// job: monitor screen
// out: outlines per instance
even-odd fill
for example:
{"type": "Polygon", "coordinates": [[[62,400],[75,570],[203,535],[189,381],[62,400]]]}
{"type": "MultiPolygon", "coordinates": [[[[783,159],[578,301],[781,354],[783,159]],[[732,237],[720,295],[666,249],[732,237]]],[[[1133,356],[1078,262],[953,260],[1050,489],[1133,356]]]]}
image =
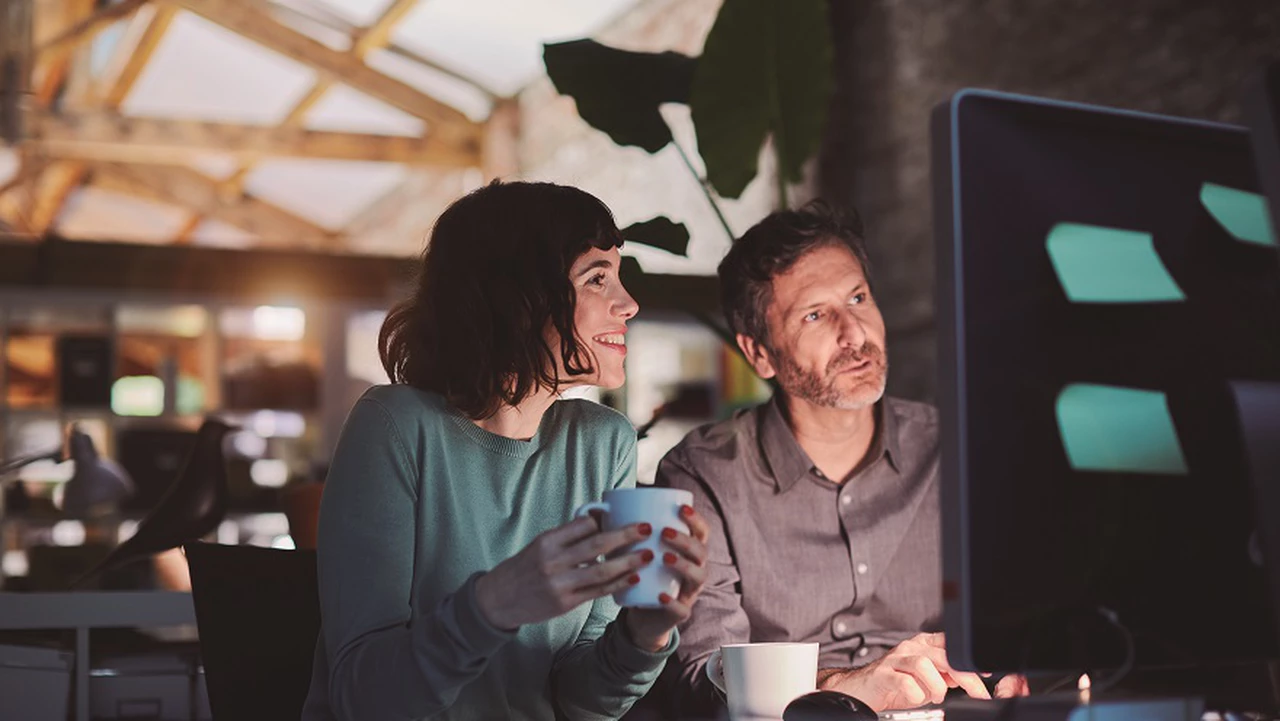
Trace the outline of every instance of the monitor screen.
{"type": "Polygon", "coordinates": [[[944,591],[948,654],[955,665],[993,671],[1066,671],[1121,667],[1132,648],[1139,666],[1187,665],[1275,657],[1276,644],[1230,381],[1280,381],[1280,267],[1245,133],[1241,128],[981,91],[962,91],[935,111],[933,122],[935,232],[938,244],[939,398],[943,429],[944,591]]]}

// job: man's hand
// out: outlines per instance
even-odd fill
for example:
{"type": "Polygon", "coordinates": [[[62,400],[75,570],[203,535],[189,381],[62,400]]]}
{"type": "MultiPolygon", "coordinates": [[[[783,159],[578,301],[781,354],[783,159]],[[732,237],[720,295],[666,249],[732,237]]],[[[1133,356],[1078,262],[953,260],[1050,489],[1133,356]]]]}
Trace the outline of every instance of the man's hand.
{"type": "MultiPolygon", "coordinates": [[[[901,643],[880,659],[864,667],[832,673],[821,680],[820,687],[842,692],[858,698],[877,711],[912,708],[928,703],[942,703],[949,688],[960,687],[973,698],[991,699],[980,676],[974,673],[956,671],[950,667],[946,657],[943,633],[926,633],[917,635],[901,643]]],[[[1017,685],[1009,681],[1010,691],[1017,685]]]]}
{"type": "Polygon", "coordinates": [[[996,685],[994,694],[996,698],[1011,698],[1017,696],[1028,696],[1030,693],[1029,685],[1025,676],[1014,674],[1009,674],[1000,679],[996,685]]]}

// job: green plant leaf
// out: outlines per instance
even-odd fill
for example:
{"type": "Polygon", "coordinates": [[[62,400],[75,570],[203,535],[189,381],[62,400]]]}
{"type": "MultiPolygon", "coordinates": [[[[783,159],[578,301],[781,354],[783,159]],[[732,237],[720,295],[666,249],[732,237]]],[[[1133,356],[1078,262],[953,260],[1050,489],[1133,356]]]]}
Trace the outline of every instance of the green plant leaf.
{"type": "Polygon", "coordinates": [[[654,247],[682,256],[686,255],[690,235],[686,226],[682,223],[676,223],[663,216],[658,216],[649,220],[632,224],[620,231],[624,239],[654,247]]]}
{"type": "Polygon", "coordinates": [[[737,198],[757,173],[758,154],[767,134],[772,134],[778,147],[782,176],[793,182],[800,180],[803,163],[818,149],[832,85],[832,50],[826,0],[725,0],[705,43],[703,54],[697,64],[690,102],[699,150],[707,168],[708,180],[723,197],[737,198]]]}
{"type": "Polygon", "coordinates": [[[633,52],[612,48],[590,40],[575,40],[561,43],[545,44],[543,56],[547,71],[558,92],[575,98],[579,115],[591,126],[606,133],[616,144],[636,146],[655,154],[673,140],[671,132],[659,113],[659,105],[668,102],[688,103],[697,59],[674,52],[653,53],[633,52]]]}

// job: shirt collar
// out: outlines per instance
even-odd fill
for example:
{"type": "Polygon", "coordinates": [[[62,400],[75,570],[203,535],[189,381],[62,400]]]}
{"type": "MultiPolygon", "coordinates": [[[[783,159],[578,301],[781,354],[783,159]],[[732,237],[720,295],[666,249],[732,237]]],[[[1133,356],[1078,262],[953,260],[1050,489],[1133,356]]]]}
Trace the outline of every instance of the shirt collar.
{"type": "MultiPolygon", "coordinates": [[[[780,393],[775,393],[762,409],[759,431],[760,444],[779,491],[787,492],[802,478],[811,472],[817,472],[812,461],[796,440],[786,421],[780,393]]],[[[900,452],[897,417],[892,408],[886,407],[892,402],[886,398],[875,405],[876,432],[868,452],[868,461],[863,464],[864,469],[869,467],[883,456],[888,456],[889,463],[896,473],[901,471],[899,466],[900,452]]]]}
{"type": "Polygon", "coordinates": [[[900,462],[902,458],[900,448],[900,437],[897,414],[893,406],[895,401],[887,397],[883,397],[876,405],[877,431],[872,450],[874,453],[886,455],[890,464],[896,472],[901,473],[900,462]]]}
{"type": "Polygon", "coordinates": [[[787,423],[781,405],[781,394],[776,392],[773,396],[763,407],[760,422],[760,443],[778,489],[783,492],[787,491],[812,469],[813,463],[804,450],[800,447],[787,423]]]}

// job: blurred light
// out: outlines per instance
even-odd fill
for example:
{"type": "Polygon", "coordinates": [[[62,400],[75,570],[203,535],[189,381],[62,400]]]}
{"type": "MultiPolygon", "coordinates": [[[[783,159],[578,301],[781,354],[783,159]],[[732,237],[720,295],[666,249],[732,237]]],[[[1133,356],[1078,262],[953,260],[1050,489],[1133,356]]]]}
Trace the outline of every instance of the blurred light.
{"type": "Polygon", "coordinates": [[[121,305],[117,307],[116,320],[117,331],[174,336],[186,338],[198,338],[204,333],[208,320],[208,313],[205,308],[197,305],[165,306],[121,305]]]}
{"type": "Polygon", "coordinates": [[[160,416],[164,409],[164,382],[156,376],[126,376],[113,383],[111,394],[111,407],[116,414],[124,416],[160,416]]]}
{"type": "Polygon", "coordinates": [[[254,337],[265,340],[277,340],[294,341],[301,340],[305,333],[305,313],[298,308],[279,306],[260,306],[253,309],[252,324],[254,337]]]}
{"type": "Polygon", "coordinates": [[[175,411],[182,415],[195,415],[204,410],[205,402],[204,384],[198,379],[183,375],[178,378],[175,396],[175,411]]]}
{"type": "Polygon", "coordinates": [[[287,463],[283,460],[277,459],[261,459],[253,462],[250,467],[250,477],[254,484],[267,488],[281,488],[288,482],[289,470],[287,463]]]}
{"type": "Polygon", "coordinates": [[[235,545],[239,544],[240,538],[240,530],[238,524],[230,520],[224,520],[219,525],[217,529],[216,536],[217,543],[225,545],[235,545]]]}
{"type": "MultiPolygon", "coordinates": [[[[59,462],[51,460],[43,460],[29,464],[18,471],[18,478],[24,482],[43,483],[66,483],[74,474],[74,462],[70,460],[59,462]]],[[[55,490],[55,505],[60,506],[60,495],[55,490]]]]}
{"type": "Polygon", "coordinates": [[[15,577],[28,575],[29,571],[29,563],[27,554],[25,550],[10,550],[5,552],[0,560],[0,571],[4,576],[15,577]]]}
{"type": "Polygon", "coordinates": [[[346,353],[346,372],[349,377],[373,384],[388,384],[388,378],[381,362],[378,349],[378,339],[381,327],[387,315],[385,311],[368,311],[352,314],[347,320],[346,353]]]}
{"type": "Polygon", "coordinates": [[[267,451],[267,442],[265,438],[251,431],[242,431],[231,434],[231,444],[234,451],[245,458],[260,458],[267,451]]]}
{"type": "Polygon", "coordinates": [[[9,452],[14,457],[22,456],[42,451],[62,444],[64,440],[63,424],[57,419],[33,419],[25,421],[15,421],[12,426],[9,452]]]}
{"type": "Polygon", "coordinates": [[[271,543],[271,548],[286,550],[296,550],[296,545],[291,536],[286,534],[286,535],[277,536],[271,543]]]}
{"type": "Polygon", "coordinates": [[[306,421],[302,414],[296,412],[263,410],[255,412],[245,425],[260,437],[265,438],[277,437],[282,438],[299,438],[305,433],[306,421]]]}
{"type": "Polygon", "coordinates": [[[128,519],[121,521],[117,531],[117,543],[122,544],[129,540],[136,532],[139,524],[138,521],[128,519]]]}
{"type": "Polygon", "coordinates": [[[247,515],[243,517],[240,522],[242,530],[248,534],[270,538],[289,534],[288,517],[283,513],[273,512],[247,515]]]}
{"type": "Polygon", "coordinates": [[[67,547],[83,545],[86,537],[86,529],[81,521],[73,520],[63,520],[54,524],[51,530],[51,534],[54,545],[67,547]]]}

